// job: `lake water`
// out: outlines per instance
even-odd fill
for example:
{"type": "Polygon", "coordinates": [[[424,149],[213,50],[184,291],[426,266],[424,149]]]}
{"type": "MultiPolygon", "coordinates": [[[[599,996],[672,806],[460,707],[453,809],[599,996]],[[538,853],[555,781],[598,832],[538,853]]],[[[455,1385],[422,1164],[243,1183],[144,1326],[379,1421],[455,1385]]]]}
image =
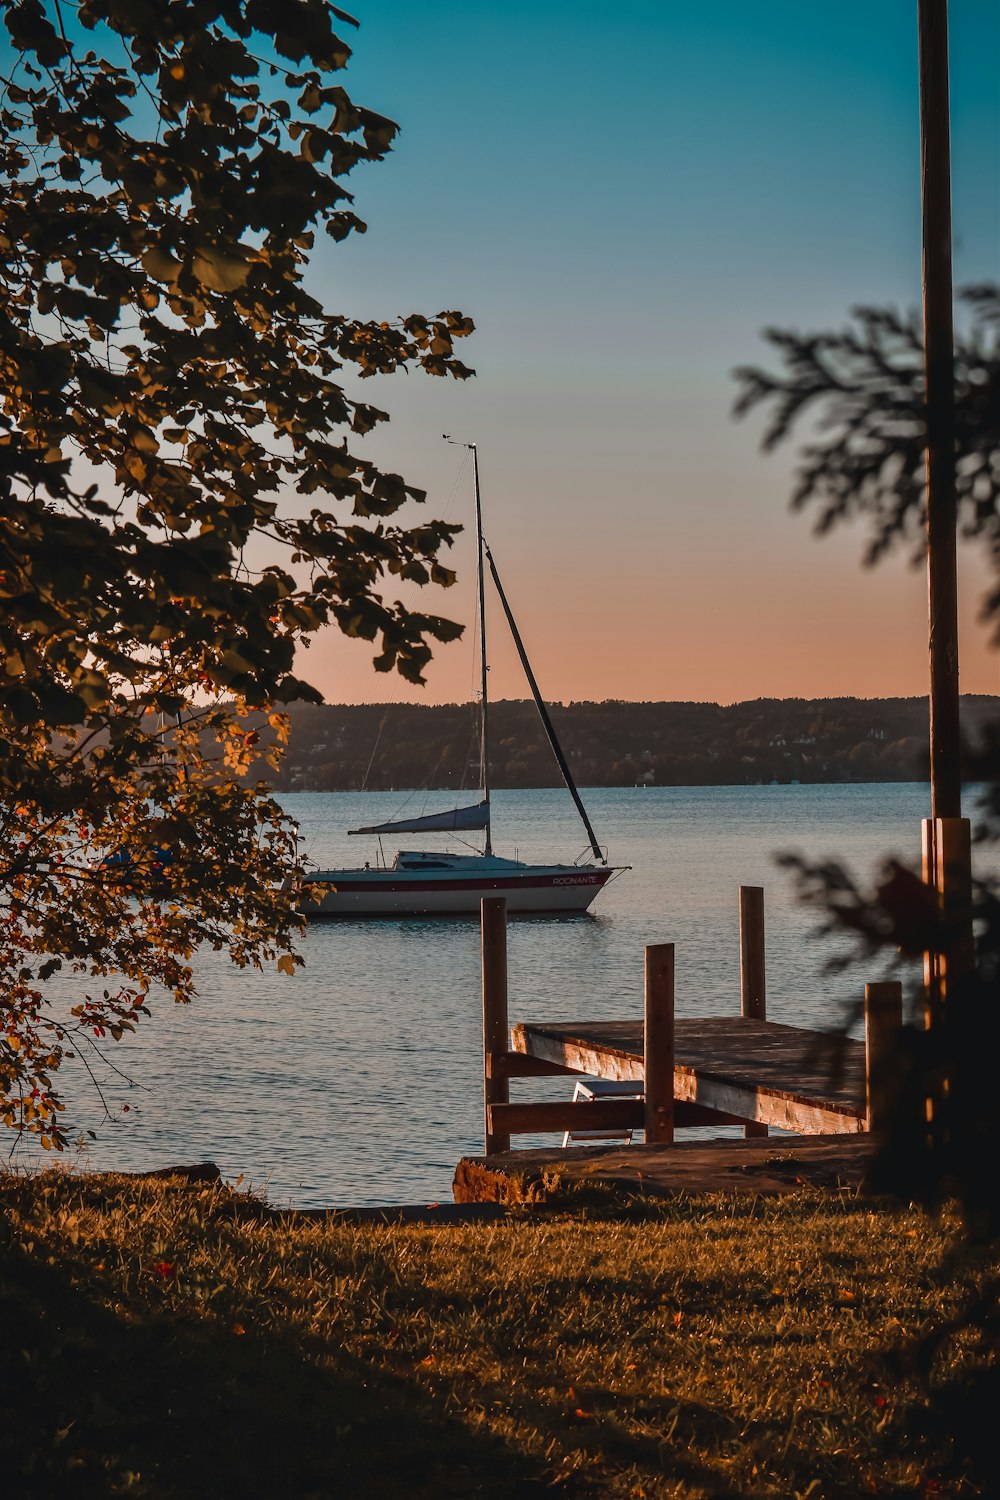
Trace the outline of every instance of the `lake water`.
{"type": "MultiPolygon", "coordinates": [[[[241,1177],[277,1203],[328,1206],[449,1200],[456,1160],[482,1149],[481,1017],[478,925],[474,919],[324,922],[311,925],[301,945],[307,966],[293,977],[234,970],[214,953],[198,959],[200,998],[191,1008],[160,1001],[140,1034],[113,1048],[109,1056],[135,1080],[132,1088],[105,1074],[111,1104],[130,1107],[119,1123],[102,1125],[93,1092],[65,1066],[62,1080],[76,1124],[99,1132],[77,1165],[132,1170],[211,1158],[231,1181],[241,1177]]],[[[921,819],[930,813],[925,785],[888,785],[609,789],[586,792],[588,811],[613,863],[633,866],[602,892],[588,917],[513,920],[509,932],[510,1021],[642,1016],[643,945],[667,940],[676,943],[677,1012],[689,1016],[739,1013],[738,884],[766,887],[768,1017],[817,1029],[834,1023],[871,974],[823,972],[831,949],[809,935],[816,919],[798,907],[773,857],[776,850],[839,857],[865,875],[889,854],[917,860],[921,819]]],[[[357,864],[374,855],[370,840],[346,838],[346,828],[452,805],[448,794],[301,794],[281,799],[300,823],[305,848],[319,865],[357,864]]],[[[564,791],[496,792],[493,836],[498,852],[534,860],[573,859],[587,842],[564,791]]],[[[569,1097],[565,1082],[526,1085],[551,1097],[569,1097]]]]}

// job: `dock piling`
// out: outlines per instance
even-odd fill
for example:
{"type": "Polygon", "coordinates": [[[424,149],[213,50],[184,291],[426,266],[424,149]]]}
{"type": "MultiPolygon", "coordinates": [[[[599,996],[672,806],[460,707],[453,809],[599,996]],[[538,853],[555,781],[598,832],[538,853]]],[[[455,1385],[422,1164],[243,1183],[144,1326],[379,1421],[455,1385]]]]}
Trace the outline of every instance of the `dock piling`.
{"type": "Polygon", "coordinates": [[[740,945],[741,971],[741,1013],[746,1018],[766,1020],[764,922],[764,889],[758,886],[740,885],[739,890],[740,945]]]}
{"type": "Polygon", "coordinates": [[[881,1133],[888,1124],[893,1102],[893,1062],[902,1022],[902,986],[898,980],[865,985],[865,1073],[867,1128],[870,1133],[881,1133]]]}
{"type": "MultiPolygon", "coordinates": [[[[764,889],[758,886],[740,885],[739,890],[741,1000],[741,1013],[744,1018],[766,1021],[765,937],[764,922],[764,889]]],[[[769,1127],[757,1121],[750,1121],[744,1128],[745,1137],[767,1137],[769,1127]]]]}
{"type": "Polygon", "coordinates": [[[507,965],[507,917],[506,900],[501,897],[486,897],[481,902],[483,1012],[485,1156],[510,1150],[510,1131],[491,1129],[491,1106],[509,1104],[508,1073],[505,1064],[509,1047],[507,965]]]}
{"type": "Polygon", "coordinates": [[[645,1139],[647,1143],[672,1144],[674,1133],[674,1005],[675,948],[672,943],[647,946],[645,950],[644,1080],[645,1098],[645,1139]]]}

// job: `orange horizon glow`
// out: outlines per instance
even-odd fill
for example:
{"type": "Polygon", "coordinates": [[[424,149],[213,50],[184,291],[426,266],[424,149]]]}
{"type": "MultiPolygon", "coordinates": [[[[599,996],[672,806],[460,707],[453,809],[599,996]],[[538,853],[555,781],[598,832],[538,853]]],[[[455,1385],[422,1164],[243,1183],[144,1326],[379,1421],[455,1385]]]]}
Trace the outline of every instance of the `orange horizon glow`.
{"type": "MultiPolygon", "coordinates": [[[[551,701],[690,701],[731,703],[759,698],[876,698],[926,696],[928,689],[926,580],[923,572],[899,556],[871,570],[859,566],[860,534],[849,532],[815,540],[805,523],[778,506],[728,546],[713,551],[714,526],[688,533],[682,549],[660,539],[640,553],[624,534],[594,535],[579,527],[570,548],[551,535],[544,545],[525,546],[516,522],[491,536],[498,565],[542,693],[551,701]]],[[[460,573],[453,590],[418,591],[404,603],[462,620],[467,628],[461,641],[437,648],[423,689],[371,668],[372,646],[325,631],[299,659],[298,670],[333,703],[462,703],[479,696],[477,646],[473,633],[475,560],[470,537],[464,536],[451,560],[460,573]]],[[[960,584],[961,692],[1000,694],[1000,657],[978,615],[988,579],[982,562],[964,548],[960,584]]],[[[529,697],[528,688],[498,603],[487,599],[491,699],[529,697]]]]}

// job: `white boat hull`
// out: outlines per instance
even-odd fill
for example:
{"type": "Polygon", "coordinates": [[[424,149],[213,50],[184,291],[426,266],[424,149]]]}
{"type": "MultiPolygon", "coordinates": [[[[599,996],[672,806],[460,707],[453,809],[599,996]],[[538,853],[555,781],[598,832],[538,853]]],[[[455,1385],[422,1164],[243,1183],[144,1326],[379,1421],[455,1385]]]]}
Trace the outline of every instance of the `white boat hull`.
{"type": "Polygon", "coordinates": [[[442,869],[365,869],[320,871],[311,878],[314,883],[330,887],[318,902],[305,908],[306,917],[375,916],[478,915],[483,897],[504,897],[509,913],[583,913],[615,871],[595,866],[530,866],[492,859],[464,860],[442,869]],[[482,867],[474,871],[466,867],[475,863],[482,867]]]}

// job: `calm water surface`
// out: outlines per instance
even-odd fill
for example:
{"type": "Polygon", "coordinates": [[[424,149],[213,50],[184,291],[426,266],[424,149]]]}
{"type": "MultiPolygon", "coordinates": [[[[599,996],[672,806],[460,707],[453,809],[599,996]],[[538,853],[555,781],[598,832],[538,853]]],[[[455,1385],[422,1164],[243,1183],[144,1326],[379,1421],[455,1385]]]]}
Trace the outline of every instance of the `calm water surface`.
{"type": "MultiPolygon", "coordinates": [[[[112,1106],[130,1106],[119,1124],[102,1124],[92,1091],[63,1071],[74,1122],[99,1132],[80,1165],[131,1170],[210,1158],[227,1176],[266,1190],[272,1201],[306,1206],[447,1200],[457,1158],[482,1149],[480,978],[477,923],[454,921],[323,922],[311,925],[301,947],[307,965],[293,977],[235,970],[213,953],[198,959],[200,999],[189,1009],[160,1001],[141,1034],[112,1049],[111,1058],[135,1080],[132,1088],[103,1072],[112,1106]]],[[[866,976],[823,972],[830,949],[809,936],[812,919],[794,903],[785,877],[773,864],[775,850],[839,856],[865,874],[888,854],[917,859],[920,819],[929,814],[925,786],[891,785],[615,789],[587,792],[588,810],[613,862],[633,866],[598,897],[592,917],[515,920],[509,929],[510,1018],[531,1020],[641,1016],[644,944],[668,940],[677,944],[677,1004],[680,1015],[732,1014],[739,1009],[737,887],[741,882],[766,886],[769,1018],[818,1028],[833,1023],[866,976]]],[[[282,798],[301,825],[304,845],[317,864],[356,864],[375,855],[370,840],[346,838],[348,827],[452,805],[448,794],[301,794],[282,798]]],[[[541,860],[574,858],[585,843],[575,811],[562,790],[495,793],[495,841],[498,851],[541,860]]],[[[549,1098],[569,1093],[557,1079],[544,1086],[549,1098]]]]}

